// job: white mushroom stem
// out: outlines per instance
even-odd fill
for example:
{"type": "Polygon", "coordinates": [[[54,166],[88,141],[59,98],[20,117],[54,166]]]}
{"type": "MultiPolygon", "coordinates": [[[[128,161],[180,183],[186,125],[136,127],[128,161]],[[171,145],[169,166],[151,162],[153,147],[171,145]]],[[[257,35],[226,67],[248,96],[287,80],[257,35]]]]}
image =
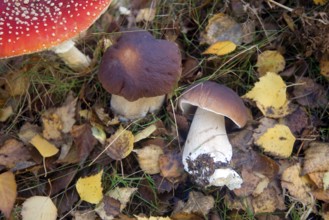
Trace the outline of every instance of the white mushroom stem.
{"type": "Polygon", "coordinates": [[[130,102],[128,100],[121,96],[116,95],[112,95],[111,100],[111,107],[114,112],[115,113],[127,119],[135,119],[144,117],[148,112],[153,113],[159,110],[162,106],[165,99],[165,95],[153,97],[145,98],[141,98],[135,101],[130,102]]]}
{"type": "Polygon", "coordinates": [[[75,47],[75,43],[71,40],[70,40],[52,48],[51,50],[57,54],[65,63],[67,65],[74,70],[78,71],[86,68],[90,65],[91,61],[89,57],[84,54],[79,50],[75,47]]]}
{"type": "MultiPolygon", "coordinates": [[[[225,126],[224,116],[200,108],[198,108],[194,116],[183,151],[183,162],[185,170],[191,174],[195,174],[199,175],[210,170],[210,167],[201,167],[197,168],[205,171],[198,170],[197,173],[189,168],[188,162],[193,163],[201,155],[207,155],[211,157],[214,163],[221,164],[229,164],[232,157],[232,147],[228,139],[225,126]]],[[[194,176],[196,179],[201,178],[205,178],[209,183],[209,185],[220,186],[226,185],[229,189],[240,188],[242,181],[241,177],[232,169],[224,167],[225,168],[217,168],[211,176],[194,176]]]]}

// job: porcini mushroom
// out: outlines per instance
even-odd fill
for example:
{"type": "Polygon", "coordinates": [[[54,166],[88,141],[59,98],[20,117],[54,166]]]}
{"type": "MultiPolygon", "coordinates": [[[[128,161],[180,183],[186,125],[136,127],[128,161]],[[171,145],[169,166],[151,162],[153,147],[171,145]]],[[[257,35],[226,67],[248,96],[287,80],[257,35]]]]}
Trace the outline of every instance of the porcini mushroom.
{"type": "Polygon", "coordinates": [[[76,37],[82,32],[89,28],[109,6],[111,0],[68,0],[64,1],[58,0],[19,0],[0,0],[0,58],[7,58],[36,52],[49,49],[57,53],[68,66],[75,70],[80,70],[89,66],[90,62],[89,57],[85,55],[76,48],[72,39],[76,37]]]}
{"type": "Polygon", "coordinates": [[[155,112],[162,106],[166,94],[172,91],[178,80],[181,74],[181,57],[179,49],[175,43],[165,40],[159,40],[154,38],[149,32],[142,30],[135,30],[123,33],[116,43],[107,49],[101,61],[98,77],[104,89],[111,93],[111,108],[117,114],[127,119],[135,119],[143,117],[149,112],[155,112]]]}
{"type": "Polygon", "coordinates": [[[184,114],[190,114],[197,108],[194,115],[185,144],[182,157],[185,170],[192,175],[196,182],[202,185],[224,186],[225,185],[230,189],[241,188],[242,180],[238,173],[229,166],[232,156],[232,147],[229,141],[226,131],[224,117],[231,119],[239,128],[243,127],[247,121],[247,110],[242,100],[234,91],[227,87],[214,82],[207,81],[192,86],[186,90],[178,100],[179,107],[184,114]]]}

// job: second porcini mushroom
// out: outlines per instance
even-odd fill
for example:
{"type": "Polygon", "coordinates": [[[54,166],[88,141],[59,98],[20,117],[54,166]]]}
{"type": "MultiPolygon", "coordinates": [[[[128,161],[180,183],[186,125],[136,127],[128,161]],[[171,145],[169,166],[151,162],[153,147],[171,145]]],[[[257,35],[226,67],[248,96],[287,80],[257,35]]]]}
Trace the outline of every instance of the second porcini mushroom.
{"type": "Polygon", "coordinates": [[[181,55],[178,46],[173,42],[155,39],[150,33],[144,30],[136,29],[123,33],[116,43],[109,47],[103,56],[98,75],[98,77],[104,89],[111,93],[111,109],[117,114],[127,119],[135,119],[143,117],[149,112],[155,112],[161,107],[165,99],[165,95],[172,91],[180,77],[181,73],[181,55]]]}
{"type": "Polygon", "coordinates": [[[232,90],[227,87],[214,82],[209,81],[193,85],[187,89],[179,99],[178,103],[180,108],[184,114],[190,114],[193,109],[197,108],[195,112],[185,144],[183,152],[183,162],[185,170],[200,184],[206,186],[222,186],[226,185],[230,190],[240,188],[243,181],[239,174],[228,166],[232,157],[232,146],[229,141],[226,131],[224,117],[231,119],[240,129],[247,123],[247,110],[241,98],[232,90]]]}

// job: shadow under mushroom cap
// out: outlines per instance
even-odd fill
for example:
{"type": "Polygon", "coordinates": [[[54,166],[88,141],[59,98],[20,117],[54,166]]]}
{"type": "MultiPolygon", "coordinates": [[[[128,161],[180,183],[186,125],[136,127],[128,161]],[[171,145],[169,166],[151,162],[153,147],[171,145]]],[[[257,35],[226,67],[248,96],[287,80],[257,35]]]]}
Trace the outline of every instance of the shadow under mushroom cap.
{"type": "Polygon", "coordinates": [[[109,93],[121,96],[130,101],[134,101],[143,97],[151,97],[163,95],[169,93],[173,89],[181,75],[181,55],[178,47],[175,43],[168,41],[155,39],[149,32],[137,30],[130,32],[126,32],[118,39],[117,43],[108,48],[102,59],[99,72],[98,77],[103,86],[109,93]]]}

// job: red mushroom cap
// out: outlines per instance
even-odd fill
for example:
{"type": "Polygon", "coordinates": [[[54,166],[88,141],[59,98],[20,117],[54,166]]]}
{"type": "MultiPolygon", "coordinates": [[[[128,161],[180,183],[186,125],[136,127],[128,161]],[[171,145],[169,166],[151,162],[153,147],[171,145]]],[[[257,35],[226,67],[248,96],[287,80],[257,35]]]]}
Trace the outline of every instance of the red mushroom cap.
{"type": "Polygon", "coordinates": [[[87,29],[107,8],[112,0],[18,0],[0,0],[0,58],[5,58],[41,51],[55,46],[76,36],[87,29]]]}

